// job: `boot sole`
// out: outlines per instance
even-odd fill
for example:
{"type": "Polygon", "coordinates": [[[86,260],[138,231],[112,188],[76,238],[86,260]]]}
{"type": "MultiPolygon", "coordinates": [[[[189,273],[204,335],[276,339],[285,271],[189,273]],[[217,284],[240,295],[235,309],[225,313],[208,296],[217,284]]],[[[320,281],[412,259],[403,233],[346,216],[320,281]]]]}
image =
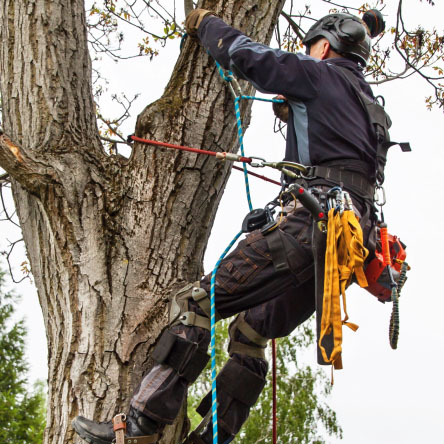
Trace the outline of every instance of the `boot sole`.
{"type": "Polygon", "coordinates": [[[110,444],[113,442],[111,441],[105,441],[90,434],[77,424],[75,418],[72,422],[72,426],[73,428],[80,437],[87,442],[91,444],[110,444]]]}

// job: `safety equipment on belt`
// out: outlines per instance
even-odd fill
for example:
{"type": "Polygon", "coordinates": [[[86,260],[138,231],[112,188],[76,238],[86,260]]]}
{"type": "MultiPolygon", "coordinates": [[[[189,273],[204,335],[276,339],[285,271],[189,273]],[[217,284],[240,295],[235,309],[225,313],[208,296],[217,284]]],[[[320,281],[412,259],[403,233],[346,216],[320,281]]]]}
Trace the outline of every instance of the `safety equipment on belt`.
{"type": "Polygon", "coordinates": [[[325,259],[325,273],[321,323],[318,343],[324,362],[333,364],[334,368],[342,369],[342,325],[346,325],[354,331],[359,327],[348,321],[345,292],[346,288],[352,281],[354,275],[360,287],[366,287],[367,283],[363,268],[365,259],[369,252],[364,246],[362,229],[353,211],[348,210],[341,213],[334,208],[330,208],[328,215],[327,239],[325,259]],[[324,337],[333,334],[333,348],[328,357],[323,342],[324,337]],[[342,307],[345,317],[341,320],[341,294],[342,296],[342,307]]]}
{"type": "Polygon", "coordinates": [[[230,324],[229,328],[230,344],[229,342],[228,352],[231,357],[235,353],[257,358],[265,359],[265,350],[267,346],[268,339],[262,336],[253,329],[245,320],[245,313],[243,312],[238,315],[234,321],[230,324]],[[256,345],[249,345],[235,340],[235,337],[236,329],[251,342],[256,345]]]}
{"type": "Polygon", "coordinates": [[[255,209],[249,212],[245,217],[242,224],[242,233],[249,233],[257,229],[261,228],[265,225],[273,221],[273,212],[269,208],[265,207],[264,209],[258,208],[260,209],[255,209]]]}
{"type": "Polygon", "coordinates": [[[354,58],[365,67],[369,58],[371,49],[371,38],[376,36],[384,30],[385,26],[381,13],[376,10],[371,10],[364,14],[363,20],[357,17],[347,13],[338,13],[330,14],[317,21],[309,30],[305,36],[302,42],[307,48],[308,53],[311,45],[318,39],[323,37],[328,40],[333,50],[344,57],[354,58]]]}
{"type": "Polygon", "coordinates": [[[406,259],[406,246],[397,236],[386,233],[386,228],[382,227],[375,227],[376,231],[376,245],[375,256],[366,267],[365,273],[368,284],[366,290],[376,297],[382,302],[390,301],[392,297],[392,289],[394,283],[398,284],[403,265],[406,259]],[[389,258],[383,251],[383,245],[388,241],[388,248],[389,258]],[[388,264],[390,269],[386,268],[388,264]]]}
{"type": "Polygon", "coordinates": [[[205,351],[201,349],[197,343],[174,334],[171,330],[167,329],[163,333],[155,347],[151,357],[160,364],[165,364],[173,368],[179,376],[183,377],[188,383],[194,382],[208,363],[210,357],[205,351]]]}
{"type": "Polygon", "coordinates": [[[201,9],[195,9],[189,13],[186,18],[185,23],[185,29],[188,35],[194,38],[197,34],[198,29],[203,19],[209,15],[217,15],[209,10],[201,9]]]}
{"type": "MultiPolygon", "coordinates": [[[[180,323],[187,326],[196,326],[210,330],[210,314],[211,310],[210,305],[210,299],[207,292],[204,289],[200,288],[200,282],[196,280],[196,282],[188,284],[175,293],[170,300],[169,319],[169,325],[172,326],[177,325],[180,323]],[[195,301],[206,315],[204,317],[189,309],[189,301],[191,299],[195,301]]],[[[216,312],[216,320],[220,320],[220,315],[216,312]]]]}

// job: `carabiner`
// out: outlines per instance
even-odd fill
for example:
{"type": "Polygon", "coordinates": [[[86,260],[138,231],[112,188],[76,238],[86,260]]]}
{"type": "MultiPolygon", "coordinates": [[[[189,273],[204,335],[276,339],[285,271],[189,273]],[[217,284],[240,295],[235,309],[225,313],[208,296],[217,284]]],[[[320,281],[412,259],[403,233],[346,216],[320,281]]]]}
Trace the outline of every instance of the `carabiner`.
{"type": "Polygon", "coordinates": [[[242,97],[242,91],[240,86],[236,78],[231,74],[230,75],[226,77],[226,79],[228,83],[229,84],[230,90],[234,98],[240,100],[242,97]]]}
{"type": "Polygon", "coordinates": [[[385,205],[386,201],[386,196],[384,187],[380,185],[377,185],[375,189],[374,198],[375,204],[381,207],[385,205]]]}
{"type": "Polygon", "coordinates": [[[255,162],[251,162],[248,164],[252,167],[262,168],[266,166],[266,160],[263,158],[251,156],[248,156],[251,158],[249,159],[261,161],[260,163],[255,162]]]}

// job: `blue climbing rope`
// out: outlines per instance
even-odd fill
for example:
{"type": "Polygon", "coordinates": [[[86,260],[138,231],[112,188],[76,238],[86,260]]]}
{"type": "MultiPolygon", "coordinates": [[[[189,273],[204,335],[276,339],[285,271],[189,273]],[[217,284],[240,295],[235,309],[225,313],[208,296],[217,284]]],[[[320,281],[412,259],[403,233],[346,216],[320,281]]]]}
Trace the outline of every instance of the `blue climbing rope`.
{"type": "MultiPolygon", "coordinates": [[[[242,230],[233,239],[220,257],[212,272],[211,279],[210,299],[211,309],[210,317],[211,327],[211,340],[210,344],[211,352],[211,366],[212,388],[212,414],[213,436],[213,444],[218,444],[217,409],[216,371],[216,355],[215,332],[215,325],[216,321],[215,316],[215,290],[216,274],[221,262],[237,240],[242,234],[242,230]]],[[[243,133],[240,109],[240,100],[256,100],[266,102],[283,103],[285,100],[259,98],[252,96],[243,95],[238,84],[231,71],[225,72],[219,63],[215,60],[218,71],[222,79],[230,84],[231,91],[234,97],[235,114],[237,123],[239,144],[241,153],[244,157],[243,133]],[[234,82],[237,87],[237,92],[233,84],[234,82]]],[[[243,162],[243,168],[246,190],[248,205],[251,212],[253,208],[251,199],[247,168],[245,162],[243,162]]],[[[182,37],[180,46],[181,51],[187,36],[186,32],[182,37]]]]}
{"type": "MultiPolygon", "coordinates": [[[[210,344],[211,354],[211,368],[212,390],[212,416],[213,438],[213,444],[218,444],[217,406],[216,371],[216,357],[215,326],[216,322],[215,315],[215,292],[216,274],[221,262],[237,240],[243,233],[241,230],[230,243],[218,260],[212,272],[211,279],[210,295],[211,313],[210,319],[211,323],[211,340],[210,344]]],[[[226,74],[218,62],[215,61],[219,73],[223,80],[229,82],[234,98],[234,103],[240,149],[242,157],[244,155],[243,132],[240,108],[240,102],[242,99],[247,100],[257,100],[267,102],[283,103],[283,100],[273,99],[258,98],[251,96],[246,96],[241,93],[240,88],[236,91],[232,84],[235,80],[231,70],[226,74]]],[[[249,182],[248,177],[248,173],[245,162],[243,162],[243,168],[246,191],[249,210],[253,210],[251,199],[249,182]]]]}
{"type": "Polygon", "coordinates": [[[211,276],[210,295],[210,301],[211,311],[210,315],[211,327],[211,340],[210,344],[211,354],[211,367],[212,389],[212,412],[213,434],[213,443],[218,444],[217,414],[217,401],[216,378],[216,354],[215,331],[215,326],[216,322],[215,315],[216,311],[215,306],[215,290],[216,274],[221,262],[237,240],[241,236],[243,232],[239,231],[222,254],[216,264],[211,276]]]}

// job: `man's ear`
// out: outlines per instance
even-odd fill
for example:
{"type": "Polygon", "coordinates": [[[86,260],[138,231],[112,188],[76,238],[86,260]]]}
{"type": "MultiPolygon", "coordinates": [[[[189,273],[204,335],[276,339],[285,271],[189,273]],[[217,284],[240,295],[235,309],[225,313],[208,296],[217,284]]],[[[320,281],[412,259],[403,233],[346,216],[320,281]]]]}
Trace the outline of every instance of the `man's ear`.
{"type": "Polygon", "coordinates": [[[326,39],[325,39],[322,44],[321,60],[324,60],[330,57],[331,47],[330,42],[326,39]]]}

